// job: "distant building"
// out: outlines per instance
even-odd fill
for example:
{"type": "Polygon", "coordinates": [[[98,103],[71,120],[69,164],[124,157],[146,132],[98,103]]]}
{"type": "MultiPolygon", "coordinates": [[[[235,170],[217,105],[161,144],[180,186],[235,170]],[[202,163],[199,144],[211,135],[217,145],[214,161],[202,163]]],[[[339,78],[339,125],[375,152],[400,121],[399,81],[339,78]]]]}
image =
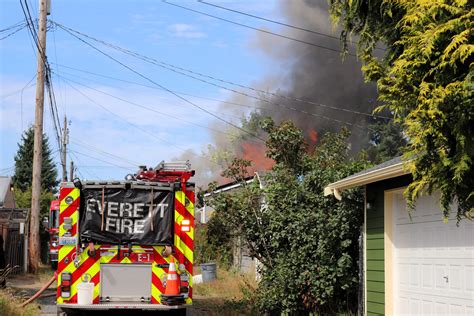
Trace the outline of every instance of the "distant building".
{"type": "Polygon", "coordinates": [[[8,176],[0,176],[0,208],[15,208],[16,206],[13,188],[12,178],[8,176]]]}

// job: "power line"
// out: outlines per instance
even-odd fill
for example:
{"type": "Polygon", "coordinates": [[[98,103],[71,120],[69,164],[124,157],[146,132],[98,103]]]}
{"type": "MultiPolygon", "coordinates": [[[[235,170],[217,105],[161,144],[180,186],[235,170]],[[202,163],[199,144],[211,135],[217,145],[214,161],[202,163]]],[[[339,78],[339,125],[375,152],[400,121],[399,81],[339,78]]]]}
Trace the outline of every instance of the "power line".
{"type": "Polygon", "coordinates": [[[49,64],[45,53],[39,42],[38,34],[37,34],[28,4],[28,0],[20,0],[20,4],[29,30],[34,43],[38,50],[43,61],[45,68],[45,78],[46,88],[48,93],[48,97],[50,106],[50,111],[54,125],[54,129],[59,148],[63,147],[60,140],[61,138],[61,125],[59,119],[58,111],[54,91],[52,86],[51,77],[51,69],[49,64]]]}
{"type": "MultiPolygon", "coordinates": [[[[365,131],[366,127],[356,124],[335,119],[322,115],[291,107],[286,106],[282,104],[277,104],[261,98],[252,96],[236,90],[231,90],[232,92],[240,94],[250,98],[253,98],[260,101],[274,105],[280,106],[303,114],[322,118],[330,121],[334,121],[343,124],[354,126],[365,131]]],[[[105,92],[98,89],[93,88],[68,78],[62,76],[58,76],[92,90],[99,92],[125,102],[141,107],[143,107],[149,110],[155,111],[149,108],[132,102],[115,96],[105,92]]],[[[250,108],[264,110],[268,110],[268,108],[255,106],[245,105],[234,103],[232,104],[238,105],[245,106],[250,108]]],[[[218,132],[228,134],[219,130],[212,129],[218,132]]],[[[218,87],[224,88],[222,85],[218,87]]],[[[211,129],[211,128],[206,127],[207,129],[211,129]]],[[[201,127],[201,125],[197,125],[201,127]]]]}
{"type": "Polygon", "coordinates": [[[172,118],[179,121],[205,129],[207,129],[219,133],[234,136],[233,134],[223,131],[206,126],[195,123],[191,121],[185,120],[179,117],[175,116],[171,114],[165,113],[143,105],[130,101],[114,95],[98,89],[94,88],[65,77],[57,74],[60,78],[66,79],[79,85],[89,89],[100,93],[121,101],[132,105],[136,107],[142,108],[155,113],[172,118]]]}
{"type": "Polygon", "coordinates": [[[186,98],[180,95],[160,84],[123,63],[117,59],[106,53],[102,51],[88,42],[81,38],[64,28],[63,29],[71,35],[92,48],[108,58],[112,60],[134,73],[155,85],[160,87],[176,97],[208,114],[225,123],[249,135],[258,139],[263,142],[266,141],[253,133],[244,129],[225,119],[217,115],[198,105],[186,98]]]}
{"type": "Polygon", "coordinates": [[[77,154],[93,159],[110,165],[115,167],[128,170],[132,170],[134,168],[132,167],[126,167],[118,165],[109,161],[103,160],[99,158],[83,153],[76,150],[70,150],[70,152],[77,154]]]}
{"type": "MultiPolygon", "coordinates": [[[[118,168],[115,166],[99,165],[76,165],[79,167],[89,168],[94,169],[111,168],[118,168]]],[[[122,168],[130,169],[128,167],[124,166],[120,167],[122,168]]]]}
{"type": "Polygon", "coordinates": [[[16,166],[10,166],[12,167],[4,168],[0,169],[0,173],[10,173],[14,171],[15,167],[16,166]]]}
{"type": "Polygon", "coordinates": [[[0,96],[0,99],[4,99],[19,93],[25,90],[32,82],[36,77],[36,73],[25,85],[24,87],[18,90],[16,90],[12,92],[6,94],[2,96],[0,96]]]}
{"type": "Polygon", "coordinates": [[[26,26],[26,23],[22,20],[10,26],[3,29],[0,29],[0,33],[3,32],[5,32],[18,27],[25,26],[26,26]]]}
{"type": "Polygon", "coordinates": [[[297,26],[292,25],[282,22],[263,17],[255,15],[249,13],[226,7],[216,4],[208,2],[201,0],[196,0],[199,2],[203,4],[224,10],[236,13],[257,19],[265,21],[290,28],[310,33],[322,36],[333,39],[340,40],[340,38],[339,37],[324,33],[297,26]]]}
{"type": "MultiPolygon", "coordinates": [[[[117,117],[125,122],[129,125],[159,140],[183,151],[184,151],[188,150],[179,146],[174,143],[157,136],[153,133],[150,132],[131,122],[119,115],[111,111],[101,104],[97,102],[72,85],[68,80],[64,81],[73,89],[94,104],[98,106],[107,112],[117,117]]],[[[191,153],[191,154],[197,157],[201,158],[202,157],[192,152],[191,153]]],[[[211,160],[208,160],[212,163],[216,163],[211,160]]]]}
{"type": "MultiPolygon", "coordinates": [[[[313,30],[293,25],[279,21],[274,20],[267,18],[255,15],[249,13],[226,7],[216,4],[208,2],[201,0],[196,0],[199,2],[209,6],[236,13],[246,16],[265,21],[279,25],[294,29],[329,38],[338,40],[342,40],[339,37],[313,30]]],[[[386,49],[376,47],[375,49],[381,50],[385,51],[386,49]]],[[[354,45],[358,43],[357,41],[353,41],[354,45]]]]}
{"type": "Polygon", "coordinates": [[[191,75],[188,75],[176,70],[171,70],[173,71],[202,82],[215,86],[249,98],[263,102],[267,104],[280,107],[297,112],[307,115],[318,117],[331,121],[337,122],[344,125],[345,124],[359,128],[365,131],[366,127],[356,124],[329,117],[319,114],[300,109],[290,106],[285,105],[280,103],[276,103],[268,100],[261,97],[254,96],[234,89],[229,88],[225,86],[208,81],[204,79],[195,77],[191,75]]]}
{"type": "MultiPolygon", "coordinates": [[[[359,128],[363,130],[369,129],[371,128],[366,127],[356,124],[329,117],[319,114],[300,109],[290,106],[285,105],[280,103],[275,103],[263,98],[254,96],[234,89],[228,88],[228,87],[210,82],[201,78],[198,78],[191,75],[188,75],[179,71],[162,66],[158,65],[159,66],[184,75],[205,83],[230,91],[234,93],[242,95],[246,97],[254,99],[265,103],[271,105],[279,106],[280,107],[307,115],[321,118],[339,123],[343,125],[345,124],[359,128]]],[[[265,109],[264,107],[260,109],[265,109]]]]}
{"type": "MultiPolygon", "coordinates": [[[[93,37],[84,33],[77,31],[56,22],[52,22],[66,31],[68,30],[76,34],[80,35],[111,48],[141,60],[155,65],[186,77],[220,88],[248,97],[262,101],[262,99],[227,87],[210,82],[201,78],[198,78],[193,75],[210,79],[219,82],[235,86],[241,88],[249,90],[256,93],[269,95],[290,101],[294,101],[316,106],[350,113],[375,118],[379,118],[391,120],[392,118],[386,116],[351,110],[345,108],[332,106],[320,103],[299,98],[291,97],[284,95],[255,88],[216,77],[181,67],[158,60],[121,47],[93,37]]],[[[293,107],[288,109],[293,110],[293,107]]],[[[266,100],[265,102],[270,102],[266,100]]],[[[282,106],[277,104],[275,105],[282,106]]]]}
{"type": "Polygon", "coordinates": [[[17,33],[27,27],[26,23],[25,25],[22,26],[6,35],[0,38],[0,40],[3,40],[17,33]]]}
{"type": "MultiPolygon", "coordinates": [[[[133,81],[110,76],[89,71],[59,64],[55,64],[58,66],[85,73],[96,76],[121,82],[128,83],[149,88],[158,90],[163,91],[161,88],[133,81]]],[[[213,101],[222,103],[250,108],[254,108],[253,106],[219,99],[192,94],[180,91],[172,90],[179,94],[188,96],[205,100],[213,101]]],[[[82,77],[66,72],[62,72],[67,74],[76,76],[76,77],[80,78],[82,77]]],[[[90,80],[89,78],[86,80],[90,80]]]]}
{"type": "MultiPolygon", "coordinates": [[[[71,83],[69,83],[70,80],[63,77],[63,79],[71,88],[94,104],[98,106],[107,112],[119,118],[124,121],[128,124],[155,138],[156,138],[163,142],[177,147],[175,144],[159,137],[154,134],[143,129],[137,125],[132,123],[126,119],[112,111],[108,109],[104,106],[91,98],[81,91],[73,86],[71,83]]],[[[178,147],[179,149],[183,150],[185,150],[179,147],[178,147]]]]}
{"type": "MultiPolygon", "coordinates": [[[[58,62],[58,58],[56,40],[56,35],[55,37],[56,32],[54,31],[52,31],[53,42],[54,52],[54,56],[56,63],[58,62]]],[[[59,80],[58,82],[59,92],[60,92],[59,96],[61,97],[61,85],[59,80]]],[[[66,95],[62,94],[62,100],[64,105],[65,105],[65,96],[66,95]]],[[[66,107],[64,106],[64,114],[67,115],[66,107]]],[[[51,28],[54,29],[55,27],[55,25],[50,23],[51,28]]],[[[63,91],[64,93],[64,90],[63,91]]]]}
{"type": "MultiPolygon", "coordinates": [[[[148,110],[156,112],[163,115],[178,119],[180,122],[184,122],[193,125],[218,132],[219,133],[228,134],[234,136],[234,134],[228,133],[223,131],[210,128],[207,126],[197,124],[191,121],[185,120],[167,113],[160,112],[142,105],[136,105],[131,101],[126,100],[101,90],[91,87],[67,77],[60,75],[54,71],[53,72],[59,78],[64,78],[90,89],[117,99],[124,102],[133,104],[135,106],[143,107],[148,110]]],[[[98,77],[101,77],[121,82],[124,82],[144,87],[155,90],[165,91],[159,87],[145,84],[137,82],[99,74],[81,70],[80,69],[63,66],[64,67],[91,74],[98,77]]],[[[175,92],[179,94],[193,97],[205,100],[207,100],[240,106],[250,108],[254,108],[253,106],[231,102],[207,97],[200,96],[173,90],[175,92]]],[[[78,74],[62,71],[62,73],[70,76],[74,76],[75,79],[79,79],[86,80],[89,82],[97,83],[102,85],[110,83],[104,83],[104,82],[77,75],[78,74]]],[[[243,116],[238,116],[226,113],[227,116],[240,120],[243,116]]],[[[213,113],[217,115],[215,111],[213,113]]]]}
{"type": "Polygon", "coordinates": [[[53,121],[54,129],[59,147],[60,148],[62,148],[61,135],[61,126],[59,120],[59,116],[54,91],[52,86],[50,69],[48,66],[46,73],[45,80],[48,94],[48,98],[50,105],[50,110],[51,116],[53,121]]]}
{"type": "MultiPolygon", "coordinates": [[[[26,0],[24,1],[25,5],[24,5],[22,0],[20,0],[20,4],[27,24],[28,29],[33,39],[33,41],[37,49],[41,56],[45,56],[46,55],[42,53],[42,48],[38,43],[38,36],[36,32],[31,14],[26,0]]],[[[45,60],[42,61],[46,62],[45,60]]]]}
{"type": "MultiPolygon", "coordinates": [[[[60,66],[78,71],[105,78],[119,81],[133,84],[146,87],[153,89],[160,89],[158,87],[143,84],[136,82],[113,77],[92,72],[80,69],[62,65],[60,66]]],[[[260,107],[253,105],[244,104],[222,100],[200,96],[195,95],[177,91],[174,92],[185,95],[223,103],[227,104],[255,109],[267,110],[269,108],[260,107]]],[[[271,102],[266,99],[265,101],[261,98],[255,97],[236,90],[229,89],[223,86],[217,85],[217,87],[231,91],[231,92],[239,94],[243,96],[265,102],[271,102]]],[[[299,109],[287,107],[284,108],[290,109],[304,114],[308,113],[299,109]]],[[[391,119],[391,118],[383,116],[377,115],[373,115],[373,117],[391,119]]],[[[272,102],[270,103],[273,105],[281,106],[272,102]]],[[[286,97],[282,95],[277,95],[283,98],[286,97]]],[[[214,85],[213,83],[209,83],[206,81],[203,82],[214,85]]],[[[372,117],[370,114],[364,113],[368,116],[372,117]]],[[[333,108],[339,110],[341,108],[333,108]]],[[[80,76],[74,75],[78,78],[80,76]]],[[[291,98],[287,99],[295,100],[291,98]]],[[[191,78],[195,79],[194,77],[191,78]]],[[[353,111],[350,112],[353,113],[353,111]]]]}
{"type": "MultiPolygon", "coordinates": [[[[84,169],[84,173],[85,172],[91,176],[91,178],[99,179],[101,178],[91,171],[90,173],[88,170],[84,169]]],[[[73,160],[71,156],[73,156],[77,159],[74,160],[80,163],[81,160],[79,158],[75,153],[71,152],[69,155],[69,157],[71,161],[73,160]]],[[[76,169],[76,170],[83,179],[87,177],[84,177],[84,176],[79,169],[76,169]]]]}
{"type": "MultiPolygon", "coordinates": [[[[235,90],[230,90],[236,93],[239,93],[247,97],[251,98],[274,105],[281,106],[287,109],[293,110],[304,114],[322,118],[332,121],[357,127],[363,130],[367,129],[360,125],[355,124],[324,116],[319,114],[313,113],[295,108],[290,107],[280,104],[273,103],[265,99],[260,98],[249,95],[235,90]]],[[[71,79],[58,75],[60,77],[92,90],[99,92],[124,102],[130,103],[130,104],[144,108],[151,111],[156,112],[155,110],[149,108],[121,98],[115,96],[103,91],[88,86],[71,79]]],[[[253,109],[268,110],[268,108],[261,107],[241,104],[235,103],[231,104],[238,105],[248,107],[253,109]]],[[[230,134],[220,131],[207,127],[205,128],[226,134],[230,134]]],[[[197,125],[201,127],[205,126],[197,125]]],[[[134,83],[139,85],[139,83],[134,83]]],[[[187,123],[194,124],[189,122],[187,123]]]]}
{"type": "MultiPolygon", "coordinates": [[[[166,4],[181,8],[182,9],[203,15],[210,17],[230,23],[236,25],[264,33],[278,37],[293,41],[323,49],[334,52],[340,53],[344,53],[343,51],[325,46],[298,39],[288,36],[251,26],[241,23],[230,20],[210,14],[183,6],[163,0],[162,2],[166,4]]],[[[356,57],[356,55],[348,52],[346,54],[350,56],[356,57]]]]}
{"type": "Polygon", "coordinates": [[[71,142],[86,149],[91,150],[104,155],[104,156],[107,155],[114,158],[118,160],[121,160],[128,163],[129,164],[135,166],[139,166],[140,164],[139,162],[133,161],[123,157],[121,157],[98,148],[83,142],[78,139],[71,137],[73,139],[71,142]]]}

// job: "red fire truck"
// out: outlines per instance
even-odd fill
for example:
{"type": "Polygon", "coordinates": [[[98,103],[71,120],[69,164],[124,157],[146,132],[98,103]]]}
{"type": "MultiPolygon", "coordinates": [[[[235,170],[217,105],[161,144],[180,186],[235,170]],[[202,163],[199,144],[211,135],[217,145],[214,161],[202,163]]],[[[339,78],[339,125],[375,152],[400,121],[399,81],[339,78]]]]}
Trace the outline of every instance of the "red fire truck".
{"type": "Polygon", "coordinates": [[[82,310],[137,309],[145,310],[172,309],[186,313],[184,308],[192,304],[193,251],[194,227],[194,184],[188,181],[195,174],[188,162],[178,162],[168,163],[162,162],[155,168],[141,167],[135,175],[127,175],[124,181],[83,181],[65,182],[61,184],[60,192],[57,283],[57,301],[58,311],[71,312],[82,310]],[[173,284],[174,291],[167,284],[173,284]]]}
{"type": "Polygon", "coordinates": [[[52,200],[50,206],[50,214],[48,223],[49,241],[49,259],[52,269],[55,270],[57,269],[58,257],[59,243],[58,245],[59,219],[59,215],[60,205],[59,200],[52,200]]]}

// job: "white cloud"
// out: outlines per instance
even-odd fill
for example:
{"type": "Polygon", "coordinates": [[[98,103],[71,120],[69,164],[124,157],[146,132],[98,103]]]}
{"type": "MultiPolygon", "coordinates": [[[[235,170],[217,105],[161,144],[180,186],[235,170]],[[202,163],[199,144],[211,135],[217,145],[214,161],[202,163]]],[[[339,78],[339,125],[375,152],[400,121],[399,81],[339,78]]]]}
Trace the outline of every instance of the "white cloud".
{"type": "Polygon", "coordinates": [[[199,31],[194,25],[181,23],[176,23],[178,24],[173,24],[168,27],[168,28],[171,32],[172,35],[176,37],[188,38],[192,38],[194,39],[207,37],[207,35],[203,32],[199,31]]]}

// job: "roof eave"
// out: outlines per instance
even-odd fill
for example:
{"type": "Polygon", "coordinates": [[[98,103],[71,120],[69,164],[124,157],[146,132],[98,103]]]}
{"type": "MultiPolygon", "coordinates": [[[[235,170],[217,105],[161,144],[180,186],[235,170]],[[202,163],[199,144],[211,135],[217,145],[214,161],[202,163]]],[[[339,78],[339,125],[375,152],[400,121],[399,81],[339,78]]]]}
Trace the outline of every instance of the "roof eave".
{"type": "Polygon", "coordinates": [[[338,200],[342,199],[341,191],[354,187],[359,186],[392,178],[405,175],[410,173],[404,168],[404,164],[405,163],[401,162],[396,164],[369,172],[355,176],[351,176],[330,184],[324,188],[324,195],[327,196],[333,194],[338,200]]]}

